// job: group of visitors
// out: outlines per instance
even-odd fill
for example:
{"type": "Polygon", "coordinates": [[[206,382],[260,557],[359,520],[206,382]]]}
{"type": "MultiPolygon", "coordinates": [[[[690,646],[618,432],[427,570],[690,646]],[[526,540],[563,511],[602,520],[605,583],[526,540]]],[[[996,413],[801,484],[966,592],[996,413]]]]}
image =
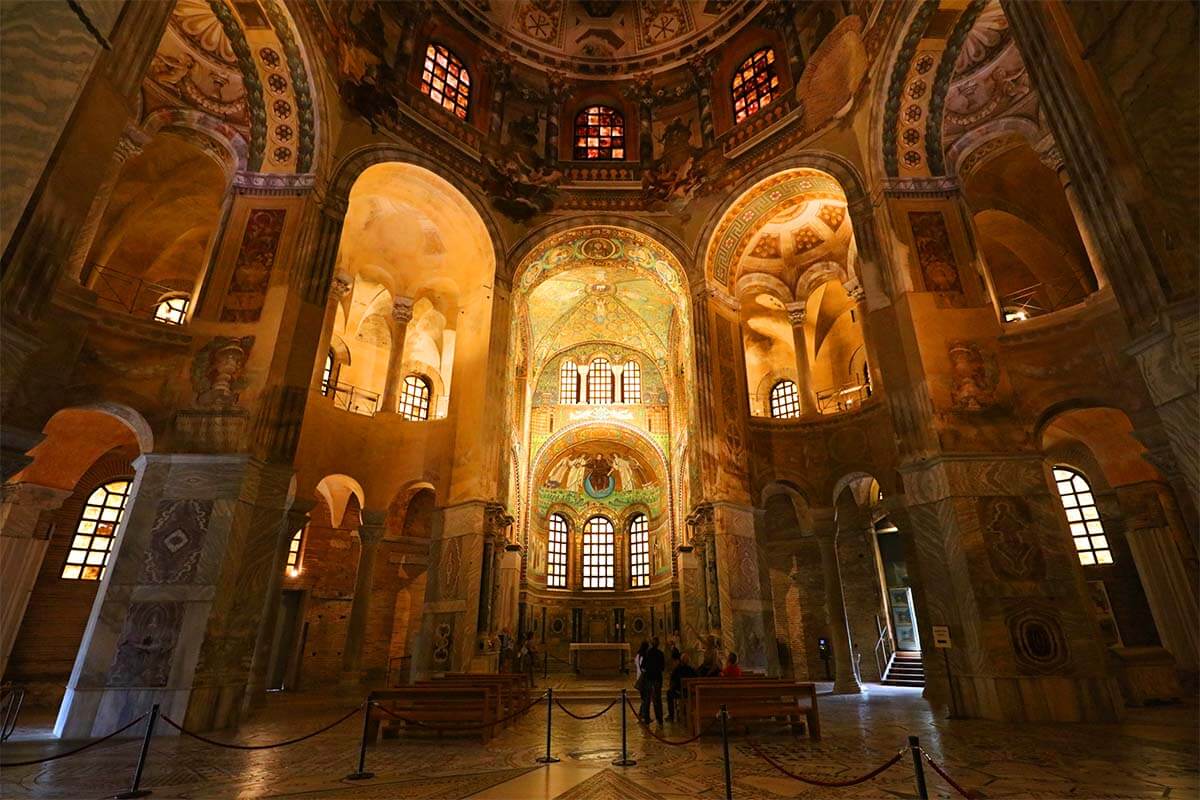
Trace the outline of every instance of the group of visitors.
{"type": "Polygon", "coordinates": [[[530,685],[534,687],[538,655],[533,631],[528,631],[519,636],[519,641],[510,635],[508,628],[503,628],[498,635],[499,655],[499,671],[506,672],[524,673],[529,675],[530,685]]]}
{"type": "Polygon", "coordinates": [[[669,710],[665,720],[672,723],[676,718],[676,707],[683,695],[683,681],[688,678],[721,676],[734,678],[742,676],[736,653],[728,652],[723,665],[719,653],[721,646],[714,636],[709,638],[704,647],[704,654],[700,667],[693,667],[688,653],[680,650],[676,638],[668,637],[668,653],[664,654],[658,637],[643,641],[634,657],[635,673],[635,687],[639,692],[641,700],[639,720],[642,724],[649,725],[651,708],[656,722],[661,728],[664,720],[661,695],[665,673],[669,670],[667,698],[669,710]]]}

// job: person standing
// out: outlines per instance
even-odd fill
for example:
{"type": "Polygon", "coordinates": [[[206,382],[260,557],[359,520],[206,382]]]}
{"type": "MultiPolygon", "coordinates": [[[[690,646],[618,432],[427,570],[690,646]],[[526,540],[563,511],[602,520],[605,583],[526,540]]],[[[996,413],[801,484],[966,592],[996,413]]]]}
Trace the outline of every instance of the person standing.
{"type": "Polygon", "coordinates": [[[676,703],[682,699],[683,681],[689,678],[697,677],[698,673],[695,668],[691,666],[688,654],[684,651],[680,656],[678,663],[671,673],[667,695],[668,707],[667,721],[674,722],[676,718],[676,703]]]}
{"type": "Polygon", "coordinates": [[[640,715],[643,724],[649,725],[650,719],[650,709],[652,705],[657,724],[661,727],[663,723],[662,698],[662,685],[665,666],[665,657],[659,646],[659,639],[655,636],[651,642],[649,648],[642,659],[641,667],[643,687],[640,715]]]}

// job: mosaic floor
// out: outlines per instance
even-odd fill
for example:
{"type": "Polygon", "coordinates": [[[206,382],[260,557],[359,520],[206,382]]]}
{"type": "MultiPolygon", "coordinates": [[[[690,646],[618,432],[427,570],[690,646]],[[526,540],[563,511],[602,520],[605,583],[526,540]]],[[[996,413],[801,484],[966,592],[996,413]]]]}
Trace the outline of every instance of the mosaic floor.
{"type": "MultiPolygon", "coordinates": [[[[595,721],[576,721],[555,709],[553,752],[562,762],[546,767],[534,762],[545,750],[545,710],[536,708],[485,746],[473,739],[419,736],[387,741],[368,750],[367,765],[377,776],[368,782],[343,779],[357,765],[358,717],[321,736],[287,748],[257,751],[225,750],[187,739],[156,738],[142,784],[157,798],[381,798],[511,800],[542,798],[561,800],[692,800],[725,797],[720,737],[678,747],[660,743],[631,723],[628,744],[638,766],[622,768],[609,765],[620,753],[620,706],[595,721]]],[[[730,737],[734,798],[915,798],[912,766],[908,757],[872,781],[852,788],[828,789],[804,785],[780,774],[754,753],[752,741],[793,772],[824,780],[844,780],[861,774],[895,755],[908,734],[917,734],[931,755],[978,798],[1162,798],[1178,800],[1200,797],[1197,705],[1136,710],[1120,725],[1015,725],[978,721],[933,719],[918,691],[874,686],[858,697],[821,696],[822,741],[795,738],[778,726],[760,725],[730,737]]],[[[127,788],[139,743],[124,741],[45,765],[5,769],[0,776],[1,797],[102,798],[127,788]]],[[[243,728],[236,741],[247,745],[281,740],[319,727],[354,705],[356,699],[277,694],[243,728]]],[[[67,749],[49,738],[50,715],[29,713],[3,752],[3,761],[19,761],[67,749]]],[[[594,691],[617,686],[603,681],[574,682],[559,678],[558,688],[594,691]]],[[[931,797],[953,797],[947,785],[927,770],[931,797]]],[[[568,703],[577,713],[596,712],[603,704],[568,703]]],[[[688,735],[680,726],[667,725],[662,734],[677,739],[688,735]]]]}

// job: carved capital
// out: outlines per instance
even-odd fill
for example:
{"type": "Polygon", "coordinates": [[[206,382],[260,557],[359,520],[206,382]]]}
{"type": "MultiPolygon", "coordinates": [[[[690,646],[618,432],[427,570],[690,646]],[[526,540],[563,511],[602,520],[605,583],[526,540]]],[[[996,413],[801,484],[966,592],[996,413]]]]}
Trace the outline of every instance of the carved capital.
{"type": "Polygon", "coordinates": [[[391,312],[393,320],[400,324],[406,324],[412,321],[414,300],[409,297],[398,297],[394,299],[391,312]]]}
{"type": "Polygon", "coordinates": [[[801,302],[787,303],[785,307],[787,312],[790,324],[794,327],[800,327],[806,322],[807,316],[806,303],[801,302]]]}
{"type": "Polygon", "coordinates": [[[506,540],[508,531],[514,523],[513,515],[508,514],[504,506],[498,503],[487,503],[485,507],[484,524],[484,535],[506,540]]]}
{"type": "Polygon", "coordinates": [[[143,131],[135,125],[127,124],[117,144],[114,155],[119,163],[123,163],[141,152],[151,139],[151,135],[143,131]]]}
{"type": "Polygon", "coordinates": [[[354,279],[347,273],[336,273],[332,279],[330,289],[330,298],[336,301],[340,301],[344,297],[350,293],[353,287],[354,279]]]}
{"type": "Polygon", "coordinates": [[[360,513],[360,522],[358,533],[360,540],[364,546],[375,546],[383,539],[387,531],[387,512],[363,509],[360,513]]]}

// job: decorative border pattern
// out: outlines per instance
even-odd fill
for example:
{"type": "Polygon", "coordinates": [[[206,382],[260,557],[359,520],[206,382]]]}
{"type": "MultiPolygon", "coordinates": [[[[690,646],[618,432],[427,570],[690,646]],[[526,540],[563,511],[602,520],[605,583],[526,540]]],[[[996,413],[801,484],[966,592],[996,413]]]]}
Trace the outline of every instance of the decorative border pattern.
{"type": "Polygon", "coordinates": [[[264,102],[263,87],[253,60],[249,44],[239,23],[235,18],[232,11],[220,0],[208,0],[211,9],[221,24],[235,54],[245,86],[250,123],[250,138],[247,168],[252,171],[259,171],[262,167],[266,143],[267,114],[264,102]]]}
{"type": "Polygon", "coordinates": [[[942,132],[945,100],[952,79],[957,58],[967,36],[981,12],[987,4],[987,0],[973,0],[960,16],[947,42],[935,78],[927,114],[926,141],[926,155],[929,172],[934,175],[945,175],[945,161],[942,145],[942,132]]]}
{"type": "Polygon", "coordinates": [[[883,127],[883,154],[886,173],[890,177],[897,177],[899,173],[897,155],[897,132],[899,114],[905,82],[913,56],[939,4],[939,0],[925,0],[915,15],[903,41],[894,66],[886,97],[883,127]]]}
{"type": "Polygon", "coordinates": [[[296,169],[297,173],[306,173],[311,169],[315,148],[315,120],[312,99],[307,71],[295,37],[295,32],[290,20],[275,0],[263,0],[263,4],[285,54],[297,108],[298,138],[298,151],[296,169]]]}

